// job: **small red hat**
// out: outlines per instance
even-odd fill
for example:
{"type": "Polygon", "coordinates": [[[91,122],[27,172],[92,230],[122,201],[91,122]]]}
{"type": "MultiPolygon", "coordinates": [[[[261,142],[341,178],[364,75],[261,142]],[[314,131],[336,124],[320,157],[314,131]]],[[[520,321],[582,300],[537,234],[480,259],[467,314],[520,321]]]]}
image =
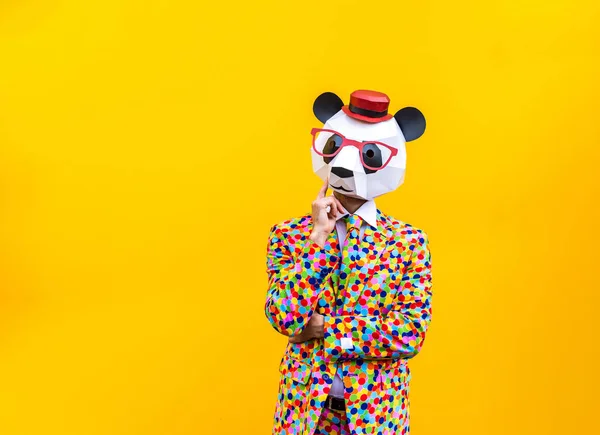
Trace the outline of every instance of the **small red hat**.
{"type": "Polygon", "coordinates": [[[348,116],[363,121],[371,123],[377,123],[391,119],[394,115],[388,114],[388,110],[390,101],[389,97],[385,94],[377,91],[361,90],[356,90],[351,95],[349,105],[342,106],[342,109],[348,116]]]}

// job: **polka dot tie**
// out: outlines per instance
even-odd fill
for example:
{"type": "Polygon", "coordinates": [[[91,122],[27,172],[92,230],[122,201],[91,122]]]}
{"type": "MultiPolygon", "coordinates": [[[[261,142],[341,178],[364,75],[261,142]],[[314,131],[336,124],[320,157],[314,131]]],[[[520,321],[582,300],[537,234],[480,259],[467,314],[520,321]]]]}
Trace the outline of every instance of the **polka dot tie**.
{"type": "Polygon", "coordinates": [[[339,310],[343,304],[343,298],[338,298],[337,295],[343,295],[343,291],[347,284],[347,280],[353,267],[355,267],[359,251],[359,242],[360,228],[362,224],[362,219],[356,215],[349,215],[343,218],[346,224],[346,237],[342,247],[341,258],[341,264],[339,270],[339,274],[336,291],[336,305],[339,310]]]}

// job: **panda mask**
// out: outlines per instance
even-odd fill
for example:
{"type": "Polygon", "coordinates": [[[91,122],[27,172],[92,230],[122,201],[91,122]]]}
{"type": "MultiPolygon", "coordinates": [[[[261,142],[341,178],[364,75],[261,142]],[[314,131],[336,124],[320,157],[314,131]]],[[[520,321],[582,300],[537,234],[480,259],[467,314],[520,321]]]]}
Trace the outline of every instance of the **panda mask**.
{"type": "Polygon", "coordinates": [[[329,187],[334,191],[350,197],[370,200],[394,190],[404,182],[406,163],[406,150],[405,143],[419,138],[425,131],[425,118],[417,108],[409,107],[400,110],[394,115],[388,114],[389,98],[381,92],[360,90],[352,93],[349,105],[345,106],[338,96],[330,92],[320,95],[314,102],[313,111],[318,120],[324,123],[323,128],[313,129],[312,163],[314,172],[324,181],[329,178],[329,187]]]}

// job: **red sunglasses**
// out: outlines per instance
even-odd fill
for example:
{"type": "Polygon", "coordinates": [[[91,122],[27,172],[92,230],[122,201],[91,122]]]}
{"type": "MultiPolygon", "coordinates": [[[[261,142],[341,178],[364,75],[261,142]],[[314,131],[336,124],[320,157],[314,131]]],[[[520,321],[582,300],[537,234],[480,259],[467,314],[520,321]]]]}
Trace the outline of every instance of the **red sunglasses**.
{"type": "MultiPolygon", "coordinates": [[[[372,170],[379,170],[385,167],[398,152],[396,148],[381,142],[371,141],[356,141],[345,137],[341,134],[333,130],[314,128],[310,131],[313,138],[312,145],[315,152],[319,155],[327,159],[331,159],[338,154],[343,147],[348,146],[355,146],[359,151],[362,165],[366,168],[372,170]],[[322,150],[317,149],[316,142],[321,135],[326,135],[323,148],[322,150]]],[[[325,160],[326,164],[331,161],[325,160]]]]}

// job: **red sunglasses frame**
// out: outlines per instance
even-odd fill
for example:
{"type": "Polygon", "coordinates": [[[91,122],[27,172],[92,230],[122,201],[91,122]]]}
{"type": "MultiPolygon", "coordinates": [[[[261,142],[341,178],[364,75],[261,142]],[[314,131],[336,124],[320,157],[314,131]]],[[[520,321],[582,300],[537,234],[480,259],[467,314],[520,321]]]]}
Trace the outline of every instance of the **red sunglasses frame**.
{"type": "Polygon", "coordinates": [[[385,143],[374,141],[357,141],[344,137],[343,135],[336,131],[328,129],[312,128],[311,133],[313,139],[312,143],[313,149],[318,155],[325,157],[333,157],[337,155],[344,146],[353,146],[358,148],[362,165],[371,170],[380,170],[387,166],[391,159],[398,154],[398,150],[385,143]],[[390,156],[381,167],[372,167],[366,164],[363,159],[363,147],[368,144],[374,144],[385,147],[391,152],[390,156]],[[317,150],[315,141],[317,134],[321,132],[329,132],[337,135],[342,138],[342,143],[336,152],[329,154],[325,154],[317,150]]]}

